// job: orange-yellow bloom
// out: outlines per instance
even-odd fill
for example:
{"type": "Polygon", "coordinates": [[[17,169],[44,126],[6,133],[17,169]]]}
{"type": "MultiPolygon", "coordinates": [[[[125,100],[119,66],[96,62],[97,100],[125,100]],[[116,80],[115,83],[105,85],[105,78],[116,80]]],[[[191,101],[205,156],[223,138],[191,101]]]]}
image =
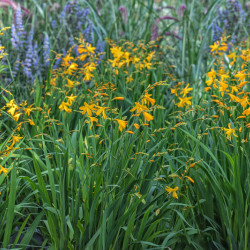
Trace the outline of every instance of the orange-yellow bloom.
{"type": "Polygon", "coordinates": [[[134,134],[134,132],[130,131],[126,131],[127,133],[134,134]]]}
{"type": "Polygon", "coordinates": [[[231,125],[229,122],[228,127],[229,128],[224,128],[224,130],[226,133],[227,139],[231,139],[231,137],[232,133],[235,137],[239,137],[235,134],[236,129],[235,128],[233,129],[232,130],[231,125]]]}
{"type": "Polygon", "coordinates": [[[179,97],[180,102],[176,104],[178,107],[182,107],[191,105],[191,101],[189,101],[193,98],[191,97],[185,97],[183,98],[179,97]]]}
{"type": "Polygon", "coordinates": [[[92,116],[92,111],[95,111],[94,105],[95,106],[94,104],[90,105],[89,105],[85,102],[84,101],[84,106],[78,108],[83,111],[80,113],[85,114],[87,111],[88,116],[92,116]]]}
{"type": "Polygon", "coordinates": [[[246,115],[246,116],[250,115],[250,106],[249,108],[244,111],[243,111],[242,115],[246,115]]]}
{"type": "Polygon", "coordinates": [[[150,121],[154,119],[154,118],[155,117],[150,114],[146,112],[143,112],[143,115],[145,119],[145,123],[148,121],[150,121]]]}
{"type": "Polygon", "coordinates": [[[140,114],[142,111],[148,110],[148,108],[146,106],[142,105],[139,103],[135,102],[135,107],[130,110],[130,112],[136,111],[136,112],[140,114]]]}
{"type": "Polygon", "coordinates": [[[102,113],[103,118],[106,119],[107,117],[106,112],[105,114],[105,109],[109,108],[108,107],[104,107],[96,106],[98,110],[97,109],[96,114],[97,116],[101,114],[102,113]]]}
{"type": "Polygon", "coordinates": [[[190,182],[194,183],[194,180],[190,177],[189,176],[185,176],[190,182]]]}
{"type": "Polygon", "coordinates": [[[5,168],[1,165],[0,166],[0,174],[3,173],[4,173],[6,176],[9,170],[5,168]]]}
{"type": "Polygon", "coordinates": [[[173,189],[168,186],[167,185],[165,189],[170,195],[172,193],[173,198],[178,199],[178,197],[177,192],[179,188],[178,187],[178,186],[173,189]]]}
{"type": "Polygon", "coordinates": [[[33,108],[32,109],[30,105],[29,107],[25,108],[24,107],[25,115],[26,113],[29,117],[30,116],[30,112],[34,109],[33,108]]]}
{"type": "Polygon", "coordinates": [[[95,117],[88,116],[88,118],[91,120],[85,123],[89,123],[90,122],[91,123],[90,130],[92,128],[93,124],[93,122],[96,122],[98,125],[98,119],[95,117]]]}
{"type": "Polygon", "coordinates": [[[137,124],[135,123],[134,125],[136,129],[139,129],[139,124],[137,124]]]}
{"type": "Polygon", "coordinates": [[[63,66],[68,66],[71,64],[69,62],[74,59],[70,54],[71,53],[67,54],[62,60],[63,60],[63,66]]]}
{"type": "Polygon", "coordinates": [[[188,85],[179,93],[184,95],[182,96],[185,97],[189,92],[193,90],[193,88],[188,88],[190,84],[186,84],[188,85]]]}
{"type": "Polygon", "coordinates": [[[124,130],[127,125],[127,121],[124,121],[119,119],[115,119],[116,122],[117,120],[119,127],[119,129],[122,133],[123,128],[124,130]]]}
{"type": "Polygon", "coordinates": [[[73,73],[73,71],[77,70],[78,66],[76,63],[71,63],[67,70],[63,72],[65,73],[63,74],[67,74],[72,75],[73,73]]]}
{"type": "Polygon", "coordinates": [[[124,97],[116,97],[114,98],[112,99],[114,100],[124,100],[124,97]]]}
{"type": "Polygon", "coordinates": [[[21,114],[22,116],[22,113],[16,113],[15,115],[14,113],[13,119],[16,121],[18,121],[21,114]]]}
{"type": "Polygon", "coordinates": [[[20,136],[16,136],[12,135],[12,138],[9,142],[13,141],[12,142],[12,143],[10,147],[13,147],[14,144],[17,143],[22,139],[24,138],[20,136]]]}
{"type": "Polygon", "coordinates": [[[143,102],[142,100],[143,104],[147,104],[149,102],[152,104],[150,105],[154,105],[156,101],[154,100],[156,99],[151,98],[152,94],[149,94],[146,92],[143,98],[143,102]]]}
{"type": "Polygon", "coordinates": [[[72,105],[72,102],[75,101],[75,100],[77,96],[73,96],[73,94],[70,95],[72,96],[66,96],[68,100],[69,105],[72,105]]]}
{"type": "Polygon", "coordinates": [[[72,88],[74,87],[74,82],[67,78],[67,84],[68,82],[67,87],[72,88]]]}
{"type": "Polygon", "coordinates": [[[67,102],[62,102],[59,107],[60,111],[64,110],[68,113],[71,113],[73,111],[68,107],[72,104],[70,104],[67,102]]]}

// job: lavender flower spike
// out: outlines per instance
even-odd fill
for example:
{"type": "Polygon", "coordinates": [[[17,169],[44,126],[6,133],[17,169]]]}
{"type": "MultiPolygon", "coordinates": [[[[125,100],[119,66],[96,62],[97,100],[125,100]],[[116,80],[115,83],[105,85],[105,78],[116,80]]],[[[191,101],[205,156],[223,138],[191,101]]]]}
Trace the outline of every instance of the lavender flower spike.
{"type": "Polygon", "coordinates": [[[45,67],[48,67],[50,62],[49,63],[50,55],[50,44],[49,39],[47,34],[46,34],[44,39],[43,50],[43,55],[44,59],[45,67]]]}
{"type": "Polygon", "coordinates": [[[16,32],[19,42],[19,48],[22,47],[24,42],[23,43],[24,31],[24,27],[22,17],[22,13],[20,5],[19,4],[16,12],[16,32]]]}
{"type": "Polygon", "coordinates": [[[23,70],[24,74],[28,77],[26,78],[32,79],[32,63],[34,51],[33,46],[33,37],[34,33],[32,29],[30,32],[28,43],[26,57],[24,62],[24,66],[23,70]]]}

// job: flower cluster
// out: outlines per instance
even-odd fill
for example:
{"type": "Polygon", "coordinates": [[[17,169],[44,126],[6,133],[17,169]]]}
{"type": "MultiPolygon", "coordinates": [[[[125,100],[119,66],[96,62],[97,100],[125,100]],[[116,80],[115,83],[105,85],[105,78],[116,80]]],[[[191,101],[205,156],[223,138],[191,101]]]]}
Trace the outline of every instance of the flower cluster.
{"type": "MultiPolygon", "coordinates": [[[[225,132],[228,139],[231,139],[231,135],[238,137],[236,134],[236,130],[240,132],[244,130],[246,131],[250,126],[249,120],[250,114],[250,107],[249,92],[247,92],[247,88],[249,73],[250,53],[250,49],[244,49],[240,50],[236,48],[234,50],[223,54],[216,49],[214,54],[216,57],[215,70],[212,68],[207,74],[207,79],[206,84],[205,91],[211,92],[211,102],[215,103],[216,107],[213,111],[218,110],[222,116],[228,116],[232,118],[236,121],[234,124],[232,122],[228,124],[228,127],[222,128],[225,132]],[[234,127],[232,129],[232,124],[234,127]],[[226,60],[223,58],[224,56],[226,60]]],[[[215,119],[220,116],[214,115],[215,119]]],[[[243,141],[247,141],[246,137],[243,141]]],[[[215,42],[219,44],[219,41],[215,42]]]]}
{"type": "MultiPolygon", "coordinates": [[[[52,71],[51,86],[52,86],[51,90],[47,95],[53,95],[51,92],[58,91],[57,80],[59,76],[66,78],[67,83],[62,87],[67,89],[67,94],[71,93],[71,96],[66,95],[67,103],[64,99],[59,106],[60,111],[64,111],[67,113],[72,113],[72,108],[71,107],[77,96],[72,93],[80,84],[93,82],[96,74],[98,76],[98,63],[101,53],[97,54],[95,47],[84,39],[79,39],[77,44],[70,48],[66,55],[60,58],[61,64],[59,68],[52,71]],[[77,53],[74,53],[74,48],[77,47],[77,53]],[[75,80],[74,80],[76,73],[79,77],[75,80]]],[[[79,107],[80,113],[86,116],[87,120],[86,123],[90,123],[90,130],[95,123],[98,126],[103,126],[100,122],[102,117],[104,124],[106,120],[112,120],[118,124],[118,129],[122,132],[129,124],[128,122],[118,116],[119,112],[118,108],[113,108],[113,103],[119,102],[124,100],[124,97],[117,95],[116,92],[117,86],[109,82],[107,83],[100,83],[96,82],[93,88],[88,90],[88,97],[89,101],[84,101],[83,105],[79,107]],[[108,102],[110,105],[106,106],[108,102]]],[[[137,47],[133,47],[134,52],[129,52],[124,48],[116,46],[113,41],[109,41],[112,45],[110,51],[114,59],[110,59],[107,63],[107,68],[110,68],[111,71],[115,70],[117,76],[119,73],[119,69],[126,69],[133,68],[140,71],[149,70],[153,64],[151,62],[154,56],[155,52],[142,53],[141,48],[146,46],[141,44],[137,47]],[[143,55],[143,59],[141,59],[140,55],[143,55]]],[[[145,121],[142,125],[148,125],[147,122],[152,121],[154,117],[150,113],[154,108],[155,101],[148,92],[160,84],[156,83],[155,85],[147,87],[142,94],[140,102],[135,102],[135,106],[130,111],[134,113],[131,118],[140,116],[142,114],[145,121]],[[148,107],[149,103],[153,107],[148,107]]],[[[133,128],[138,129],[140,125],[134,121],[133,128]]],[[[127,77],[127,83],[131,82],[132,75],[131,73],[131,78],[127,77]]],[[[133,134],[134,132],[129,129],[128,133],[133,134]]]]}
{"type": "MultiPolygon", "coordinates": [[[[4,143],[2,143],[2,146],[0,152],[0,159],[3,161],[4,157],[8,157],[10,154],[14,153],[15,150],[19,149],[18,144],[21,143],[22,139],[25,137],[20,134],[22,133],[22,129],[25,125],[30,126],[35,126],[35,124],[32,118],[31,118],[33,110],[34,111],[39,109],[37,109],[32,107],[33,105],[28,106],[26,101],[23,102],[19,104],[18,105],[10,92],[4,89],[4,95],[9,96],[13,98],[4,105],[0,110],[0,116],[4,115],[4,114],[9,116],[10,117],[13,134],[7,138],[6,139],[4,143]]],[[[1,169],[0,170],[0,175],[2,171],[4,174],[8,174],[9,168],[4,168],[4,167],[0,165],[1,169]]]]}
{"type": "Polygon", "coordinates": [[[109,39],[109,43],[111,47],[110,51],[111,51],[114,60],[110,59],[109,60],[109,61],[112,65],[113,68],[116,69],[116,74],[118,74],[118,69],[122,67],[129,67],[130,63],[131,64],[135,67],[135,69],[143,70],[145,68],[149,70],[153,67],[152,61],[154,57],[155,51],[153,51],[149,53],[145,53],[148,49],[154,47],[154,42],[152,42],[146,47],[144,43],[139,43],[137,47],[135,48],[134,49],[134,44],[129,42],[123,44],[123,47],[118,46],[111,41],[109,39]]]}
{"type": "MultiPolygon", "coordinates": [[[[0,42],[0,59],[1,59],[0,63],[4,57],[5,55],[6,57],[7,53],[5,53],[5,47],[1,45],[1,39],[0,42]]],[[[0,35],[3,35],[5,33],[2,33],[8,29],[10,28],[8,27],[6,27],[0,30],[0,35]]]]}
{"type": "Polygon", "coordinates": [[[186,84],[183,82],[177,82],[179,83],[172,88],[171,89],[171,94],[174,94],[177,98],[178,96],[179,101],[177,104],[175,100],[175,105],[177,105],[179,107],[190,106],[192,104],[191,101],[192,97],[190,96],[188,97],[187,95],[194,89],[188,86],[191,84],[186,84]]]}

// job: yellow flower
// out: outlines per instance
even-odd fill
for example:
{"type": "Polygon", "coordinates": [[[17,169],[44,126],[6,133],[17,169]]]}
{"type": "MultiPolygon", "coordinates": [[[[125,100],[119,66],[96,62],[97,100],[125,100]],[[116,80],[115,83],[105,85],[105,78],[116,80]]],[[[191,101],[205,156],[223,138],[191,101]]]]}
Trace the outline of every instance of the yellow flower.
{"type": "Polygon", "coordinates": [[[175,94],[177,97],[177,94],[178,88],[171,88],[171,94],[175,94]]]}
{"type": "Polygon", "coordinates": [[[32,109],[30,105],[29,107],[25,108],[24,107],[25,115],[26,113],[29,117],[30,116],[30,112],[34,109],[33,108],[32,109]]]}
{"type": "Polygon", "coordinates": [[[238,101],[245,110],[246,106],[250,104],[249,100],[248,99],[247,95],[244,95],[242,99],[240,97],[238,101]]]}
{"type": "Polygon", "coordinates": [[[154,119],[154,118],[155,117],[150,114],[146,112],[143,112],[143,115],[145,119],[145,123],[148,121],[150,121],[154,119]]]}
{"type": "Polygon", "coordinates": [[[96,114],[97,116],[101,114],[102,113],[103,118],[106,119],[107,117],[106,112],[105,114],[105,109],[107,109],[107,107],[104,107],[96,106],[97,108],[96,114]]]}
{"type": "Polygon", "coordinates": [[[68,82],[67,86],[70,88],[73,88],[74,86],[74,82],[67,78],[67,84],[68,82]]]}
{"type": "Polygon", "coordinates": [[[17,121],[19,120],[20,115],[22,115],[22,113],[16,113],[13,117],[14,120],[17,121]]]}
{"type": "Polygon", "coordinates": [[[134,134],[134,132],[130,131],[126,131],[127,133],[134,134]]]}
{"type": "Polygon", "coordinates": [[[119,129],[122,133],[123,128],[124,130],[127,125],[127,121],[124,121],[119,119],[115,119],[116,122],[117,120],[119,127],[119,129]]]}
{"type": "Polygon", "coordinates": [[[231,86],[232,92],[230,93],[238,92],[238,86],[231,86]]]}
{"type": "Polygon", "coordinates": [[[33,126],[35,125],[34,121],[33,121],[30,119],[28,119],[27,122],[29,122],[30,125],[33,126]]]}
{"type": "Polygon", "coordinates": [[[224,128],[224,130],[226,133],[227,139],[231,139],[231,137],[232,133],[235,137],[239,137],[235,134],[235,129],[236,131],[235,127],[234,129],[231,128],[231,124],[229,122],[228,126],[228,130],[227,128],[224,128]]]}
{"type": "Polygon", "coordinates": [[[16,105],[12,107],[6,112],[8,113],[12,116],[14,116],[15,112],[18,107],[17,105],[16,105]]]}
{"type": "Polygon", "coordinates": [[[8,113],[12,116],[14,116],[14,115],[17,109],[18,110],[19,109],[18,104],[17,106],[14,99],[12,99],[12,100],[7,103],[6,102],[6,107],[7,107],[10,109],[6,112],[8,113]]]}
{"type": "Polygon", "coordinates": [[[72,102],[76,100],[74,99],[78,96],[73,96],[73,94],[70,95],[72,96],[66,96],[68,100],[69,105],[72,105],[72,102]]]}
{"type": "Polygon", "coordinates": [[[110,50],[113,56],[113,57],[117,59],[118,62],[120,59],[124,54],[124,52],[123,52],[121,47],[118,47],[116,46],[110,49],[110,50]]]}
{"type": "Polygon", "coordinates": [[[186,84],[188,85],[179,93],[184,95],[182,96],[185,97],[189,92],[193,90],[193,88],[188,88],[190,84],[186,84]]]}
{"type": "Polygon", "coordinates": [[[126,78],[127,83],[128,82],[132,82],[134,80],[131,74],[130,76],[126,78]]]}
{"type": "Polygon", "coordinates": [[[94,105],[95,106],[94,104],[90,105],[89,105],[85,102],[84,101],[84,106],[78,108],[83,111],[80,113],[85,114],[87,111],[88,116],[92,116],[92,111],[95,111],[94,105]]]}
{"type": "Polygon", "coordinates": [[[194,180],[190,177],[189,176],[185,176],[190,182],[194,183],[194,180]]]}
{"type": "Polygon", "coordinates": [[[86,54],[81,54],[79,57],[80,60],[83,61],[87,58],[88,55],[86,54]]]}
{"type": "Polygon", "coordinates": [[[92,62],[91,63],[87,63],[84,65],[84,69],[88,72],[91,72],[95,70],[96,68],[96,64],[92,62]]]}
{"type": "Polygon", "coordinates": [[[227,51],[227,47],[228,48],[226,43],[224,42],[221,43],[221,45],[219,41],[215,41],[213,45],[210,45],[211,51],[211,52],[215,53],[221,51],[227,51]]]}
{"type": "Polygon", "coordinates": [[[63,61],[63,66],[68,66],[71,64],[69,62],[75,58],[71,57],[70,53],[68,54],[62,59],[63,61]]]}
{"type": "Polygon", "coordinates": [[[116,97],[114,98],[112,99],[114,100],[124,100],[124,97],[116,97]]]}
{"type": "Polygon", "coordinates": [[[215,72],[212,68],[211,71],[207,73],[209,78],[212,79],[214,79],[216,76],[216,70],[215,72]]]}
{"type": "Polygon", "coordinates": [[[152,59],[155,53],[155,51],[154,51],[150,53],[149,54],[146,58],[149,63],[152,59]]]}
{"type": "Polygon", "coordinates": [[[0,166],[0,174],[3,173],[4,173],[6,176],[9,170],[5,168],[1,165],[0,166]]]}
{"type": "Polygon", "coordinates": [[[60,111],[64,110],[68,113],[71,113],[73,111],[68,107],[72,104],[70,104],[67,102],[62,102],[59,107],[60,111]]]}
{"type": "Polygon", "coordinates": [[[92,128],[93,124],[93,122],[96,122],[98,125],[98,119],[95,117],[88,116],[88,118],[91,120],[85,123],[89,123],[90,122],[91,123],[90,130],[92,128]]]}
{"type": "Polygon", "coordinates": [[[12,142],[12,143],[10,147],[11,149],[13,147],[15,143],[17,143],[22,139],[24,138],[20,136],[13,136],[12,134],[12,138],[9,142],[13,141],[12,142]]]}
{"type": "Polygon", "coordinates": [[[236,56],[237,58],[235,51],[234,53],[230,53],[230,54],[226,56],[234,61],[231,61],[230,64],[232,67],[236,60],[236,56]]]}
{"type": "Polygon", "coordinates": [[[143,98],[143,102],[142,100],[143,104],[148,104],[148,102],[150,102],[152,106],[153,105],[155,104],[155,99],[151,98],[152,94],[149,94],[146,92],[143,98]]]}
{"type": "Polygon", "coordinates": [[[217,42],[216,40],[216,43],[215,41],[213,45],[210,45],[211,51],[212,52],[216,52],[218,49],[220,45],[218,40],[217,42]]]}
{"type": "Polygon", "coordinates": [[[135,123],[134,125],[136,129],[139,129],[139,125],[135,123]]]}
{"type": "Polygon", "coordinates": [[[85,44],[83,44],[79,45],[78,50],[78,51],[80,54],[86,52],[90,54],[90,53],[94,53],[95,51],[95,47],[92,47],[91,44],[87,43],[85,44]]]}
{"type": "Polygon", "coordinates": [[[187,97],[181,98],[179,97],[180,102],[177,104],[175,104],[179,107],[184,107],[186,105],[187,106],[191,105],[191,103],[190,99],[192,99],[192,97],[187,97]]]}
{"type": "Polygon", "coordinates": [[[131,60],[130,57],[130,53],[129,52],[125,52],[124,55],[125,60],[124,60],[127,65],[127,67],[128,67],[131,60]]]}
{"type": "Polygon", "coordinates": [[[168,186],[167,185],[165,189],[170,195],[172,193],[173,198],[178,199],[177,192],[179,188],[177,187],[176,187],[173,189],[168,186]]]}
{"type": "Polygon", "coordinates": [[[236,74],[235,73],[235,77],[237,77],[239,81],[244,81],[246,74],[243,73],[247,70],[246,69],[244,70],[243,70],[239,72],[236,74]]]}
{"type": "Polygon", "coordinates": [[[144,64],[144,68],[147,68],[148,70],[151,69],[152,63],[148,62],[144,60],[143,62],[144,64]]]}
{"type": "Polygon", "coordinates": [[[142,105],[139,103],[135,102],[135,107],[130,110],[130,112],[137,111],[138,114],[139,112],[139,114],[143,111],[148,110],[148,108],[146,106],[142,105]]]}
{"type": "Polygon", "coordinates": [[[91,80],[92,77],[94,77],[94,75],[87,71],[85,72],[84,73],[84,79],[82,80],[87,81],[91,80]]]}
{"type": "Polygon", "coordinates": [[[250,106],[249,108],[244,111],[243,111],[242,115],[246,115],[246,116],[250,115],[250,106]]]}
{"type": "Polygon", "coordinates": [[[73,73],[73,71],[77,70],[78,66],[76,63],[71,63],[67,70],[63,72],[65,73],[63,74],[67,74],[72,75],[73,73]]]}

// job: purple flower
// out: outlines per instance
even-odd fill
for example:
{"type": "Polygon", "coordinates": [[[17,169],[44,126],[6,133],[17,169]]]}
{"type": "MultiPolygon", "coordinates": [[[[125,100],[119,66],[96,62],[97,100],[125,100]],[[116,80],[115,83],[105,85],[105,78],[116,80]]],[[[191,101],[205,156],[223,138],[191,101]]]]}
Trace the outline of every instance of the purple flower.
{"type": "Polygon", "coordinates": [[[236,43],[244,34],[243,28],[247,19],[246,18],[246,14],[244,10],[243,10],[239,0],[228,0],[224,10],[220,10],[218,11],[218,15],[213,22],[212,27],[213,37],[213,41],[219,40],[223,33],[227,34],[226,35],[231,37],[229,41],[229,42],[234,43],[236,43]]]}
{"type": "Polygon", "coordinates": [[[23,72],[26,76],[27,78],[32,79],[32,64],[34,51],[33,48],[33,43],[32,45],[34,33],[33,30],[31,30],[29,36],[28,42],[27,51],[25,59],[23,66],[24,66],[23,68],[23,72]]]}
{"type": "Polygon", "coordinates": [[[50,44],[49,39],[47,34],[46,34],[44,39],[43,48],[43,53],[44,63],[45,67],[48,67],[50,62],[49,63],[50,55],[50,44]]]}
{"type": "Polygon", "coordinates": [[[37,43],[35,43],[33,51],[34,52],[33,55],[33,66],[35,73],[38,77],[39,74],[40,76],[41,66],[39,62],[38,47],[37,43]]]}
{"type": "Polygon", "coordinates": [[[56,20],[52,20],[51,24],[53,29],[56,29],[57,28],[57,24],[56,20]]]}
{"type": "Polygon", "coordinates": [[[20,5],[19,4],[16,12],[16,32],[19,42],[19,48],[23,46],[24,29],[23,21],[22,18],[22,14],[20,5]]]}
{"type": "Polygon", "coordinates": [[[62,60],[63,59],[59,58],[55,61],[57,62],[53,65],[53,69],[55,69],[59,68],[60,65],[62,60]]]}
{"type": "Polygon", "coordinates": [[[14,49],[18,49],[19,45],[19,39],[16,32],[16,28],[14,24],[12,24],[11,29],[11,39],[12,45],[14,49]]]}

